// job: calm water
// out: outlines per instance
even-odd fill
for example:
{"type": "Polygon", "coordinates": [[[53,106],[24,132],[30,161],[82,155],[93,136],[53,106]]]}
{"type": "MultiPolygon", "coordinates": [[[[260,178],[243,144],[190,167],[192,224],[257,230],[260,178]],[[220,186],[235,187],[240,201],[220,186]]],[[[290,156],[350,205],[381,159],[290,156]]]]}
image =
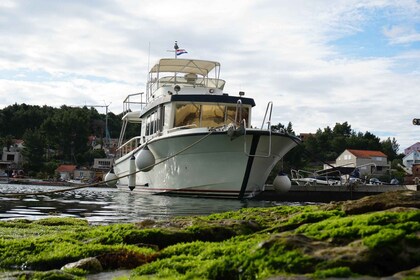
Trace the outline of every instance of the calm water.
{"type": "Polygon", "coordinates": [[[48,217],[80,217],[86,219],[93,224],[104,224],[130,222],[135,222],[147,219],[164,219],[175,216],[196,215],[205,215],[249,207],[269,207],[277,204],[272,202],[258,201],[242,201],[231,199],[204,199],[140,194],[108,188],[87,188],[57,193],[37,195],[30,195],[23,197],[10,197],[7,193],[32,193],[64,189],[64,187],[26,185],[0,184],[0,220],[22,218],[33,220],[48,217]]]}

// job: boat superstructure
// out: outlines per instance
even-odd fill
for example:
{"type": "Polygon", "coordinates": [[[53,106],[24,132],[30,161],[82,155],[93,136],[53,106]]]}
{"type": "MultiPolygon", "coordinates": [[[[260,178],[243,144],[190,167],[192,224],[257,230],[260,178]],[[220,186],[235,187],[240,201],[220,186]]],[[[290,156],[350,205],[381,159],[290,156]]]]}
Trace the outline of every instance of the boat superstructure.
{"type": "Polygon", "coordinates": [[[225,81],[220,78],[220,63],[212,61],[191,59],[163,58],[150,69],[146,92],[129,95],[123,103],[124,110],[123,123],[113,170],[119,188],[130,189],[141,192],[212,197],[250,197],[262,191],[268,176],[275,164],[290,150],[299,143],[299,139],[282,131],[272,131],[270,121],[273,104],[268,103],[263,125],[259,128],[251,128],[252,107],[256,106],[253,99],[245,97],[242,92],[237,96],[232,96],[223,92],[225,81]],[[133,123],[136,127],[135,136],[129,128],[133,123]]]}

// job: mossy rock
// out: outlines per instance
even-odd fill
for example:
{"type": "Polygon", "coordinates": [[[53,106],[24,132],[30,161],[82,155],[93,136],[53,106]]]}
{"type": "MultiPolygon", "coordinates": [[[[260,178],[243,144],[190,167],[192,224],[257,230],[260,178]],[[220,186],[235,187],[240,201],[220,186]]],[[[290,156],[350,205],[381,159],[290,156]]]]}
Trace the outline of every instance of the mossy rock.
{"type": "Polygon", "coordinates": [[[414,208],[420,209],[420,191],[407,191],[397,191],[387,192],[375,195],[365,197],[358,200],[352,201],[347,201],[342,204],[342,210],[347,214],[360,214],[369,212],[378,211],[389,209],[397,207],[414,208]]]}
{"type": "Polygon", "coordinates": [[[418,192],[393,192],[372,196],[361,200],[310,206],[280,206],[264,208],[249,208],[206,216],[180,217],[164,221],[146,221],[134,224],[122,224],[102,226],[92,226],[82,219],[56,218],[36,221],[18,220],[0,222],[0,269],[32,269],[37,271],[30,273],[26,271],[20,272],[21,279],[76,279],[86,276],[87,271],[75,269],[63,272],[55,271],[65,264],[91,257],[97,258],[105,270],[134,269],[130,278],[195,279],[259,279],[291,277],[296,279],[370,277],[383,277],[401,274],[413,279],[419,275],[416,269],[420,264],[420,219],[418,192]]]}

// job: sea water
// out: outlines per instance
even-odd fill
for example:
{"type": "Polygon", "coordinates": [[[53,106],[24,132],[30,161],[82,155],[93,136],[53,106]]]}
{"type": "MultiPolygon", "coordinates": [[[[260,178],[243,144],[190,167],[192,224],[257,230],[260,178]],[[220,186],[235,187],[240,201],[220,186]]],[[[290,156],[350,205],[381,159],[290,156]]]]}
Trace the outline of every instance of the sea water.
{"type": "Polygon", "coordinates": [[[206,215],[228,211],[232,211],[248,207],[267,207],[279,204],[275,202],[248,200],[224,199],[181,197],[136,193],[129,190],[124,191],[113,188],[90,187],[63,192],[58,192],[67,187],[8,184],[0,184],[0,220],[17,219],[19,218],[33,220],[49,217],[72,217],[83,218],[92,224],[103,224],[137,222],[148,219],[161,220],[176,216],[206,215]],[[13,196],[12,193],[26,194],[23,196],[13,196]],[[41,192],[49,192],[44,194],[41,192]]]}

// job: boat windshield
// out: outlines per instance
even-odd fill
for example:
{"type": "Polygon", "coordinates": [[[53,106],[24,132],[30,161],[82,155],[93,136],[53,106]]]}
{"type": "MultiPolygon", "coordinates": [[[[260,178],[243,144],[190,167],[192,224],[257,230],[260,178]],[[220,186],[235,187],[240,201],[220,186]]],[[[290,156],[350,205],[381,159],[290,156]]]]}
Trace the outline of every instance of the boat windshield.
{"type": "MultiPolygon", "coordinates": [[[[194,125],[197,127],[216,127],[229,124],[235,122],[236,110],[236,106],[228,106],[217,104],[200,104],[188,103],[186,104],[177,104],[176,109],[174,121],[174,127],[180,127],[190,125],[194,125]]],[[[248,125],[249,108],[245,106],[242,106],[242,119],[245,119],[248,125]]],[[[240,121],[239,116],[238,117],[238,121],[240,121]]]]}

